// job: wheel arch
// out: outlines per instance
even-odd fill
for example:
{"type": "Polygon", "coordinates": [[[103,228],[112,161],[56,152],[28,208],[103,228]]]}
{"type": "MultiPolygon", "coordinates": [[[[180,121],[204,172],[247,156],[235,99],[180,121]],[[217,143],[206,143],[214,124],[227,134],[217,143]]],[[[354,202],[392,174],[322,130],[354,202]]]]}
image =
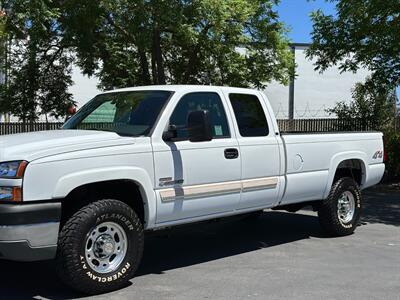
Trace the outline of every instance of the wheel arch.
{"type": "Polygon", "coordinates": [[[98,168],[69,174],[59,179],[53,193],[53,199],[62,199],[64,208],[73,209],[78,209],[87,203],[106,198],[114,199],[122,201],[128,204],[137,212],[143,223],[144,227],[148,227],[155,222],[155,216],[156,212],[155,205],[155,197],[152,182],[144,169],[129,167],[119,167],[117,168],[98,168]]]}
{"type": "Polygon", "coordinates": [[[330,165],[328,179],[324,194],[324,198],[325,200],[328,196],[331,188],[333,184],[338,178],[345,177],[353,177],[360,187],[361,187],[365,184],[367,176],[367,163],[366,154],[362,152],[347,152],[345,153],[341,153],[333,157],[330,165]]]}

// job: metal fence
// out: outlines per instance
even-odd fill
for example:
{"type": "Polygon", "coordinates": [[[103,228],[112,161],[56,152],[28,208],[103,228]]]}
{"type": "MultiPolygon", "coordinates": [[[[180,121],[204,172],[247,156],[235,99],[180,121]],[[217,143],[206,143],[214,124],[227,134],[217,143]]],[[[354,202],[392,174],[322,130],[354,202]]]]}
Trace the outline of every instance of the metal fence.
{"type": "Polygon", "coordinates": [[[277,120],[279,128],[281,132],[329,132],[352,131],[371,131],[376,129],[372,123],[367,120],[357,119],[347,120],[343,120],[328,118],[324,119],[295,119],[291,120],[285,119],[279,119],[277,120]]]}
{"type": "Polygon", "coordinates": [[[14,134],[18,133],[31,132],[38,131],[51,130],[55,130],[60,128],[63,124],[64,123],[52,123],[38,122],[36,123],[0,123],[0,135],[14,134]]]}
{"type": "MultiPolygon", "coordinates": [[[[292,120],[284,119],[278,119],[277,121],[281,132],[327,132],[350,131],[363,131],[374,130],[373,126],[362,120],[354,119],[350,121],[344,121],[337,119],[296,119],[292,120]]],[[[0,123],[0,135],[12,134],[28,132],[59,129],[64,124],[60,122],[52,123],[36,122],[38,123],[0,123]]],[[[96,128],[107,128],[109,124],[101,124],[103,125],[96,123],[96,128]]],[[[93,125],[92,123],[87,125],[93,125]]]]}

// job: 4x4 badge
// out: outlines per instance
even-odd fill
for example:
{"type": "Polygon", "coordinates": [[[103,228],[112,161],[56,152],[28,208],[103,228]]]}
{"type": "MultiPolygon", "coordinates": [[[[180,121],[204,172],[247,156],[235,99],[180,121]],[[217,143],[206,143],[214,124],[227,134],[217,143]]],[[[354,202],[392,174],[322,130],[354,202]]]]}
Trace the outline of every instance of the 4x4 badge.
{"type": "Polygon", "coordinates": [[[375,159],[382,158],[383,156],[383,151],[379,150],[377,151],[376,151],[372,158],[375,159]]]}

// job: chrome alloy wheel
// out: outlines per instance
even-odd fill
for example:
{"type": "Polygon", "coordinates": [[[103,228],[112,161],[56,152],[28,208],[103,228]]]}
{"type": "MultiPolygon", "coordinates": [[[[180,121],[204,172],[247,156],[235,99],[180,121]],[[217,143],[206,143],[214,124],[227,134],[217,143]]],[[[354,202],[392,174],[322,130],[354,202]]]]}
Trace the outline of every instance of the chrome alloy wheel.
{"type": "Polygon", "coordinates": [[[338,211],[338,216],[341,222],[344,223],[349,223],[353,218],[355,211],[355,199],[353,194],[349,191],[345,191],[339,198],[337,207],[338,211]]]}
{"type": "Polygon", "coordinates": [[[87,235],[85,246],[85,256],[88,263],[93,270],[99,273],[109,273],[117,270],[120,265],[125,258],[128,246],[128,240],[124,229],[116,223],[112,222],[104,222],[93,228],[88,236],[87,235]]]}

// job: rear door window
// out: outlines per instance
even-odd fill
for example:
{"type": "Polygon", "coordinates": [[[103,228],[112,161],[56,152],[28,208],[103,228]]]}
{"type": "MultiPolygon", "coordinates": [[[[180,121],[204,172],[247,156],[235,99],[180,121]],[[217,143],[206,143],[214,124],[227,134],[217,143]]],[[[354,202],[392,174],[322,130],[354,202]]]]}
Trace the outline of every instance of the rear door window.
{"type": "Polygon", "coordinates": [[[230,94],[229,98],[234,111],[237,122],[239,129],[240,135],[243,137],[247,137],[268,136],[269,132],[268,123],[262,106],[258,97],[254,95],[248,94],[230,94]]]}

